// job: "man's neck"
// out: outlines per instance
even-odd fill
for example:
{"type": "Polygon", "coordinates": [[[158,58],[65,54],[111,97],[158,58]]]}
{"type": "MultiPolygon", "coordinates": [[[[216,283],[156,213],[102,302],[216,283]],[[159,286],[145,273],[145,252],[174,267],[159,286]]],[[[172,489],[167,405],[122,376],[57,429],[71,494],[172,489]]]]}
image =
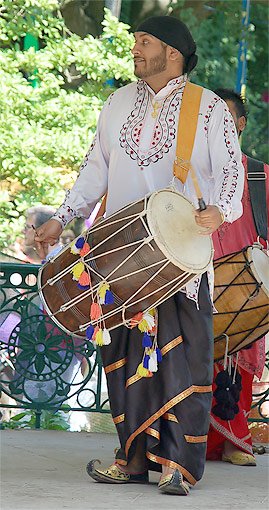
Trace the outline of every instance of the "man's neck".
{"type": "Polygon", "coordinates": [[[159,75],[155,75],[144,80],[155,93],[156,94],[165,87],[172,80],[177,78],[183,74],[183,73],[184,72],[180,71],[177,73],[171,73],[171,75],[170,75],[166,73],[160,73],[159,75]]]}

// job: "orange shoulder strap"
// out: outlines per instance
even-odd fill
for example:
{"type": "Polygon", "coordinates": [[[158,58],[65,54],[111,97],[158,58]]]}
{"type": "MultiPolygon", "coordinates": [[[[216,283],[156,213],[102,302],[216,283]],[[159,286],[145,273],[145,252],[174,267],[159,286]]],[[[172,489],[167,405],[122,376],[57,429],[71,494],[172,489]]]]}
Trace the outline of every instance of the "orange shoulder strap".
{"type": "MultiPolygon", "coordinates": [[[[177,137],[176,157],[173,168],[174,174],[183,183],[185,183],[190,167],[190,163],[194,142],[197,126],[200,103],[203,90],[203,88],[193,83],[187,82],[184,90],[181,107],[179,118],[177,137]]],[[[103,197],[101,206],[97,214],[96,219],[104,214],[106,207],[107,192],[103,197]]]]}
{"type": "Polygon", "coordinates": [[[193,83],[187,82],[183,94],[178,126],[177,136],[176,157],[174,163],[173,172],[176,177],[184,184],[187,178],[188,173],[190,169],[190,163],[194,142],[197,127],[199,110],[203,88],[193,83]]]}

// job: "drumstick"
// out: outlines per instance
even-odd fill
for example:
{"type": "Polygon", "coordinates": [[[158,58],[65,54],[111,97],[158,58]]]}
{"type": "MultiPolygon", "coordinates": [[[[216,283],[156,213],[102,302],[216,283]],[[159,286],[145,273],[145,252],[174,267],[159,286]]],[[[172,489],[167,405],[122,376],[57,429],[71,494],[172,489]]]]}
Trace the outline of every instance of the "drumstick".
{"type": "Polygon", "coordinates": [[[203,198],[197,178],[196,173],[191,163],[189,163],[189,165],[190,173],[195,190],[198,200],[199,207],[199,211],[207,210],[206,209],[206,205],[203,198]]]}

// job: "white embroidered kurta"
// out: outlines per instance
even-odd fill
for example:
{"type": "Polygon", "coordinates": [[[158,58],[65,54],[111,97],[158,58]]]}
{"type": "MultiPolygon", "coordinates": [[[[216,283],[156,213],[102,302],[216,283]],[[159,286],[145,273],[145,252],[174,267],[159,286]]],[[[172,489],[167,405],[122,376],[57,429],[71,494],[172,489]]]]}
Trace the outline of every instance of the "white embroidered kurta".
{"type": "MultiPolygon", "coordinates": [[[[173,167],[176,151],[177,129],[182,97],[187,77],[184,75],[171,81],[156,94],[143,80],[128,85],[119,89],[108,98],[100,114],[96,135],[81,167],[79,176],[71,191],[67,192],[65,201],[54,216],[64,226],[76,216],[87,218],[100,198],[107,192],[106,212],[108,216],[127,204],[142,198],[150,193],[169,186],[173,178],[173,167]],[[157,111],[157,116],[152,116],[153,111],[157,111]]],[[[233,120],[226,103],[209,90],[203,88],[196,134],[191,161],[195,170],[205,203],[219,206],[224,213],[226,221],[232,222],[242,215],[241,197],[243,189],[244,171],[241,161],[241,153],[233,120]]],[[[197,209],[198,204],[190,174],[184,186],[176,178],[174,183],[179,191],[189,198],[197,209]]],[[[200,284],[191,284],[188,294],[195,293],[192,298],[196,300],[200,284]]]]}

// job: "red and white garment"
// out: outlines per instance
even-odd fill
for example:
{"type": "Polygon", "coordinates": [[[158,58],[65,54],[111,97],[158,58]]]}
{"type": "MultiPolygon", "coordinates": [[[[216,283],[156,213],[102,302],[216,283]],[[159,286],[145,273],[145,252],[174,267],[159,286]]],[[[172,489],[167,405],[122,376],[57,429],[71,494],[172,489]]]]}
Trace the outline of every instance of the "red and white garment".
{"type": "MultiPolygon", "coordinates": [[[[260,378],[262,374],[265,362],[265,339],[263,338],[254,343],[249,349],[240,351],[238,355],[238,363],[239,369],[242,379],[242,388],[240,396],[239,407],[239,413],[235,415],[234,419],[230,421],[222,420],[211,412],[211,424],[208,437],[207,450],[207,458],[212,459],[219,458],[222,452],[225,440],[229,440],[238,448],[248,453],[252,453],[252,443],[247,421],[252,402],[252,384],[254,375],[260,378]]],[[[232,224],[224,223],[213,235],[213,241],[215,252],[215,259],[240,250],[246,246],[251,245],[258,239],[253,217],[247,179],[247,157],[243,153],[242,160],[245,171],[245,181],[242,201],[243,207],[243,215],[232,224]]],[[[264,171],[267,176],[266,181],[266,191],[267,203],[269,203],[269,165],[264,164],[264,171]]],[[[214,370],[214,379],[219,371],[224,369],[222,363],[215,363],[214,370]]],[[[213,392],[215,389],[215,384],[213,384],[213,392]]],[[[213,398],[213,407],[215,402],[213,398]]]]}

